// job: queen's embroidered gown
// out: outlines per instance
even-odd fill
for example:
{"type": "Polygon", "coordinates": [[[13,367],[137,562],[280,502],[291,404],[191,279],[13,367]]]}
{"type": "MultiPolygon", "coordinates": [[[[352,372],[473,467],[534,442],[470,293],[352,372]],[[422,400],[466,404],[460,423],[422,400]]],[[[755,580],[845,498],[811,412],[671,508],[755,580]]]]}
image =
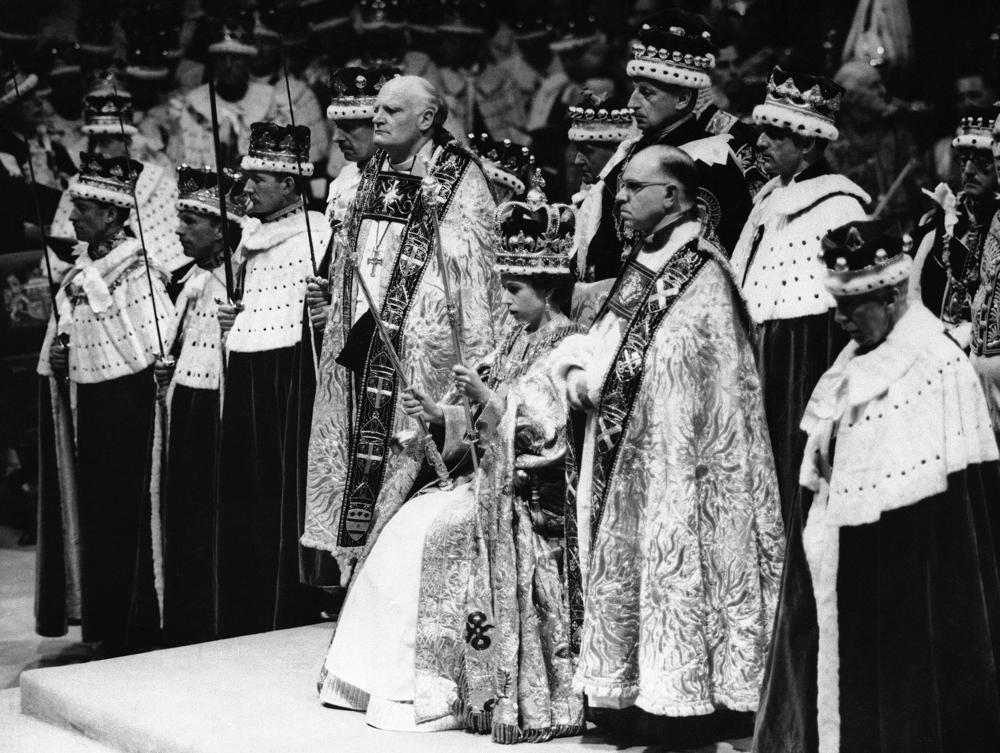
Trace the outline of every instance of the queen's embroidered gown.
{"type": "MultiPolygon", "coordinates": [[[[486,405],[477,406],[482,458],[479,473],[450,491],[433,490],[413,497],[390,519],[356,575],[321,674],[319,689],[323,703],[366,711],[369,724],[387,729],[434,730],[463,727],[492,734],[497,742],[537,741],[583,729],[582,697],[572,692],[574,625],[579,623],[579,594],[573,561],[575,521],[565,519],[567,455],[567,409],[549,376],[554,346],[577,328],[559,314],[533,333],[517,326],[497,352],[488,382],[494,392],[486,405]]],[[[464,419],[460,405],[444,405],[446,425],[444,455],[447,460],[460,450],[454,439],[464,419]]]]}

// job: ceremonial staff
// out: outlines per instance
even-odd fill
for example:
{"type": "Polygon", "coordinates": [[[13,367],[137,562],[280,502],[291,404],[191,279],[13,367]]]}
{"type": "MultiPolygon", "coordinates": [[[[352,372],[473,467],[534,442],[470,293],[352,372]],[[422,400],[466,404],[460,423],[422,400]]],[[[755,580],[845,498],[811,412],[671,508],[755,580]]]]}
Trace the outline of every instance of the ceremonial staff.
{"type": "MultiPolygon", "coordinates": [[[[356,259],[348,255],[346,261],[356,268],[355,277],[375,321],[377,333],[385,346],[391,362],[398,375],[401,384],[404,390],[411,390],[412,385],[409,380],[402,363],[392,343],[389,335],[381,318],[381,314],[375,303],[363,276],[357,268],[356,259]]],[[[423,434],[423,442],[427,458],[433,467],[438,477],[440,489],[447,490],[454,488],[454,482],[450,477],[447,467],[436,445],[424,418],[419,414],[416,418],[419,427],[423,434]]]]}
{"type": "MultiPolygon", "coordinates": [[[[424,157],[425,176],[421,181],[421,194],[427,211],[431,218],[433,229],[434,243],[445,297],[446,311],[452,337],[453,347],[459,364],[465,364],[463,339],[461,325],[461,301],[454,298],[446,265],[446,261],[440,235],[440,227],[438,215],[438,205],[443,202],[440,193],[440,183],[432,176],[432,167],[429,160],[424,157]]],[[[462,402],[467,423],[466,442],[472,446],[471,456],[474,471],[478,472],[478,457],[477,453],[478,433],[475,428],[471,403],[467,395],[463,393],[462,402]]]]}
{"type": "MultiPolygon", "coordinates": [[[[57,286],[55,282],[48,250],[48,238],[44,227],[38,195],[36,178],[30,150],[31,146],[29,140],[27,161],[31,185],[31,193],[36,219],[43,245],[43,255],[48,282],[51,305],[56,327],[58,333],[59,312],[56,300],[57,286]]],[[[11,78],[17,100],[21,99],[20,88],[17,79],[17,70],[12,68],[11,78]]],[[[65,348],[69,343],[68,333],[56,336],[65,348]]]]}
{"type": "Polygon", "coordinates": [[[233,304],[240,305],[241,291],[236,290],[232,260],[232,248],[227,217],[225,192],[223,181],[224,168],[222,156],[214,77],[214,65],[209,54],[208,71],[208,83],[210,102],[210,113],[219,199],[219,203],[223,240],[224,270],[228,301],[233,304]]]}
{"type": "MultiPolygon", "coordinates": [[[[294,141],[294,133],[296,126],[286,60],[282,44],[279,48],[280,52],[290,120],[293,133],[293,151],[295,155],[295,161],[300,180],[304,178],[300,157],[294,141]]],[[[311,228],[308,205],[305,191],[301,191],[300,196],[304,215],[312,269],[314,278],[318,277],[318,267],[311,228]]],[[[315,331],[310,312],[306,311],[306,315],[310,333],[310,346],[315,375],[319,374],[318,361],[319,355],[316,348],[315,331]]]]}
{"type": "MultiPolygon", "coordinates": [[[[121,106],[117,110],[119,124],[127,161],[129,165],[128,181],[136,216],[136,221],[149,290],[153,314],[153,318],[159,349],[160,362],[171,366],[173,359],[165,351],[159,321],[155,293],[147,248],[144,239],[141,217],[136,191],[137,176],[132,174],[130,152],[121,106]]],[[[109,77],[116,100],[120,99],[116,83],[113,75],[109,77]]]]}
{"type": "MultiPolygon", "coordinates": [[[[118,104],[117,113],[128,169],[128,182],[135,212],[137,227],[149,291],[154,323],[159,349],[159,363],[172,370],[176,363],[174,357],[166,352],[160,328],[155,292],[147,247],[145,243],[140,210],[136,190],[137,175],[132,175],[131,156],[123,116],[123,108],[118,104]]],[[[151,521],[152,553],[154,576],[154,587],[161,615],[163,611],[163,579],[162,538],[159,526],[160,514],[159,493],[150,488],[152,509],[151,521]]],[[[157,478],[164,463],[166,448],[164,443],[160,443],[167,420],[166,392],[158,388],[154,406],[154,436],[158,438],[154,443],[151,461],[151,478],[157,478]]],[[[120,99],[115,78],[112,74],[109,78],[116,100],[120,99]]],[[[225,216],[221,219],[225,227],[225,216]]],[[[156,378],[154,368],[154,383],[156,378]]]]}
{"type": "MultiPolygon", "coordinates": [[[[318,274],[318,267],[311,230],[308,206],[305,190],[300,195],[304,213],[312,267],[314,277],[318,274]]],[[[296,126],[286,61],[283,48],[281,48],[281,57],[290,121],[294,133],[296,126]]],[[[296,165],[300,179],[304,178],[301,162],[297,149],[293,147],[296,165]]]]}

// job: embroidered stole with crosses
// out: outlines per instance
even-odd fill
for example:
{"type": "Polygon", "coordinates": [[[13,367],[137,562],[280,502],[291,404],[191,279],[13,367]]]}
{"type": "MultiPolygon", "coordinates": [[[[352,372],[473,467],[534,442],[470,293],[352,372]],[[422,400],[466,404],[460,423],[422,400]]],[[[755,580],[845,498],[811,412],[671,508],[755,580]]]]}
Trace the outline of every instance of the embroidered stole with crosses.
{"type": "Polygon", "coordinates": [[[705,267],[711,256],[699,248],[699,239],[695,238],[672,255],[657,274],[630,259],[615,284],[599,317],[609,310],[627,321],[619,346],[603,383],[601,404],[596,416],[597,430],[593,466],[591,539],[595,539],[600,526],[610,480],[642,380],[647,354],[658,329],[683,293],[705,267]]]}
{"type": "MultiPolygon", "coordinates": [[[[414,296],[434,251],[432,219],[420,198],[420,179],[409,175],[380,170],[386,154],[379,150],[366,166],[358,189],[356,211],[351,214],[348,249],[356,249],[362,220],[406,222],[399,249],[378,313],[386,328],[393,348],[401,355],[403,333],[414,296]]],[[[365,544],[373,519],[375,504],[381,490],[398,395],[398,379],[385,344],[376,333],[369,346],[357,406],[353,405],[353,391],[348,391],[351,442],[347,464],[348,470],[338,530],[338,546],[359,548],[365,544]]],[[[468,155],[451,145],[445,145],[431,172],[441,186],[444,203],[439,204],[438,215],[442,219],[450,206],[454,190],[472,161],[468,155]]],[[[345,265],[342,301],[354,301],[354,267],[345,265]]],[[[344,304],[342,325],[346,336],[352,325],[352,306],[344,304]]]]}

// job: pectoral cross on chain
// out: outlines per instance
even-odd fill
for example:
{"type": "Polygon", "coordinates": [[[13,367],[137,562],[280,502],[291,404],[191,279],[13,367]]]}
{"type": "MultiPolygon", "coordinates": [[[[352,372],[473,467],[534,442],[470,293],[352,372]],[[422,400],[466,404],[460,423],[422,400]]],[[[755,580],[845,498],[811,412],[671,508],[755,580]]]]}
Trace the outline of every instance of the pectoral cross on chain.
{"type": "Polygon", "coordinates": [[[370,276],[374,278],[377,274],[383,262],[384,258],[381,254],[377,246],[373,251],[366,263],[371,267],[370,276]]]}

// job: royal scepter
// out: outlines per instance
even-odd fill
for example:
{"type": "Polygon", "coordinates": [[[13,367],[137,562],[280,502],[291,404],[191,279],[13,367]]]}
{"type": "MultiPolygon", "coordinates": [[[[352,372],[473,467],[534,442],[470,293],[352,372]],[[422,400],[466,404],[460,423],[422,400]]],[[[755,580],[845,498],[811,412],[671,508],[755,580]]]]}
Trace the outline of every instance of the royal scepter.
{"type": "MultiPolygon", "coordinates": [[[[357,268],[356,259],[348,255],[345,261],[355,267],[355,278],[373,316],[376,326],[376,330],[385,347],[392,365],[398,375],[401,384],[404,390],[410,390],[412,386],[401,361],[392,343],[381,316],[363,276],[357,268]]],[[[426,456],[434,469],[439,481],[439,487],[444,490],[451,490],[454,486],[454,482],[451,478],[445,463],[423,416],[418,415],[416,419],[419,427],[423,434],[423,442],[426,456]]]]}
{"type": "Polygon", "coordinates": [[[214,65],[210,54],[208,66],[208,87],[210,102],[210,113],[219,199],[220,216],[222,223],[224,269],[227,298],[231,304],[239,305],[241,294],[235,287],[234,273],[232,261],[232,248],[227,217],[226,202],[223,179],[224,171],[220,138],[214,75],[214,65]]]}
{"type": "MultiPolygon", "coordinates": [[[[434,242],[444,293],[446,312],[457,362],[464,365],[465,361],[461,322],[462,318],[461,301],[456,299],[453,295],[440,234],[440,225],[438,215],[438,206],[444,202],[440,184],[433,175],[430,160],[424,157],[425,175],[421,182],[421,196],[426,210],[431,218],[434,242]]],[[[465,441],[472,446],[471,456],[474,472],[478,472],[478,457],[477,453],[478,433],[475,428],[471,403],[467,395],[463,393],[462,400],[467,426],[465,441]]]]}

